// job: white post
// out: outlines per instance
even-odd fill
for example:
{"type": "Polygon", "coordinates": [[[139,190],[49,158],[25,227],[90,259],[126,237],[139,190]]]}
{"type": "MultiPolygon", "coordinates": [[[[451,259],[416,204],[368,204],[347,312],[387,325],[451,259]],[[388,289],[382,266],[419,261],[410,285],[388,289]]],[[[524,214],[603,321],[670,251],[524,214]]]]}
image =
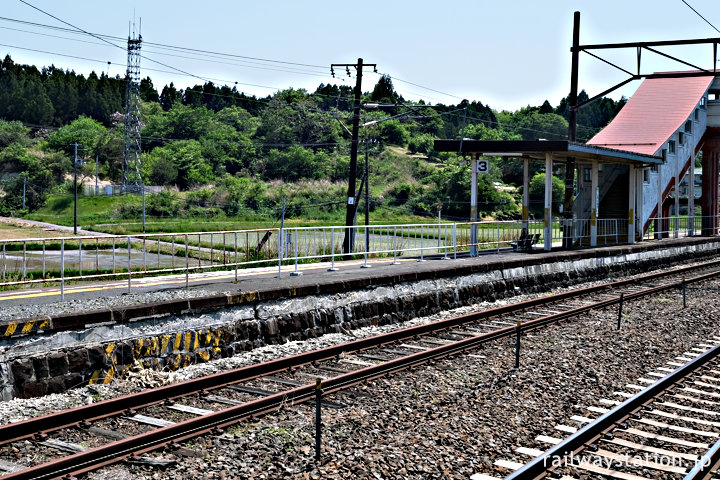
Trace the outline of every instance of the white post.
{"type": "Polygon", "coordinates": [[[629,191],[628,198],[628,216],[627,225],[628,231],[627,242],[633,245],[635,237],[635,221],[634,214],[636,202],[636,177],[640,171],[632,165],[628,165],[628,187],[629,191]]]}
{"type": "Polygon", "coordinates": [[[636,192],[635,207],[635,226],[636,233],[635,237],[640,241],[642,241],[644,236],[644,215],[643,211],[644,193],[644,173],[642,169],[637,169],[635,177],[636,192]]]}
{"type": "Polygon", "coordinates": [[[529,159],[524,157],[523,162],[523,184],[522,207],[522,229],[525,234],[529,234],[529,159]]]}
{"type": "Polygon", "coordinates": [[[189,241],[187,233],[185,236],[185,261],[186,259],[185,266],[185,286],[187,290],[189,287],[189,241]]]}
{"type": "Polygon", "coordinates": [[[695,177],[694,173],[695,167],[694,157],[690,163],[688,179],[688,236],[694,236],[694,232],[695,194],[695,177]]]}
{"type": "Polygon", "coordinates": [[[676,155],[675,169],[674,186],[674,231],[674,238],[679,238],[679,218],[680,200],[679,196],[680,166],[680,155],[676,155]]]}
{"type": "Polygon", "coordinates": [[[598,232],[597,224],[598,202],[598,192],[599,174],[598,163],[597,159],[592,161],[591,184],[591,204],[590,227],[590,247],[597,247],[597,230],[598,232]]]}
{"type": "Polygon", "coordinates": [[[300,272],[298,269],[298,231],[296,227],[295,231],[294,246],[294,254],[295,258],[294,271],[289,274],[292,276],[302,276],[304,272],[300,272]]]}
{"type": "Polygon", "coordinates": [[[130,236],[127,237],[128,249],[128,292],[132,291],[131,290],[131,243],[130,236]]]}
{"type": "Polygon", "coordinates": [[[477,256],[477,177],[477,169],[478,161],[477,154],[472,154],[471,167],[471,218],[470,245],[471,243],[470,252],[470,256],[473,257],[477,256]]]}
{"type": "Polygon", "coordinates": [[[335,245],[334,241],[335,235],[335,229],[333,226],[331,229],[331,267],[326,270],[329,271],[337,271],[338,269],[335,265],[335,254],[334,249],[335,245]]]}
{"type": "MultiPolygon", "coordinates": [[[[65,260],[64,256],[65,248],[65,240],[62,238],[61,243],[60,259],[61,261],[61,301],[64,301],[65,297],[64,293],[65,281],[65,260]]],[[[4,250],[4,243],[3,248],[4,250]]],[[[4,257],[4,251],[3,254],[4,257]]]]}
{"type": "Polygon", "coordinates": [[[544,216],[544,250],[548,251],[552,249],[552,170],[552,154],[548,151],[545,155],[545,193],[544,216]]]}
{"type": "Polygon", "coordinates": [[[657,169],[657,177],[656,175],[658,191],[657,196],[657,230],[656,235],[657,239],[662,239],[664,235],[663,234],[662,216],[663,214],[662,210],[664,187],[663,189],[662,172],[661,167],[663,166],[658,164],[657,169]]]}

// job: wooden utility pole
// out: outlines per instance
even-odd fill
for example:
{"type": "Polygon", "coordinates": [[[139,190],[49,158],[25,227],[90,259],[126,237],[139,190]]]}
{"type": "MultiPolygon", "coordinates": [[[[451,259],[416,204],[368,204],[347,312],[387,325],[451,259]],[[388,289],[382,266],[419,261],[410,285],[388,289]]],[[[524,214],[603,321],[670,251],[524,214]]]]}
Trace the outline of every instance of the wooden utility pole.
{"type": "Polygon", "coordinates": [[[372,67],[376,70],[376,64],[364,64],[362,58],[358,58],[357,64],[331,64],[331,71],[334,77],[334,67],[344,67],[350,76],[350,67],[356,68],[356,84],[354,92],[354,102],[352,124],[350,161],[346,211],[346,226],[343,244],[343,253],[347,254],[352,251],[352,228],[354,224],[356,193],[357,162],[359,130],[361,100],[362,90],[362,81],[363,67],[372,67]]]}

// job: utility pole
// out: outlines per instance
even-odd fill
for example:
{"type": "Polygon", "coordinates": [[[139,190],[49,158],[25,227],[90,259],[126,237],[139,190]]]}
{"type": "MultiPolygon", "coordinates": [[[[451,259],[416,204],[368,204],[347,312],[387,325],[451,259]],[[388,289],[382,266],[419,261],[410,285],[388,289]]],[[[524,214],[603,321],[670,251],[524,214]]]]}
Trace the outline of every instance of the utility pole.
{"type": "MultiPolygon", "coordinates": [[[[574,16],[573,37],[571,71],[571,85],[569,97],[569,133],[568,138],[571,143],[577,141],[577,116],[578,108],[577,104],[578,84],[579,60],[580,11],[575,11],[574,16]]],[[[565,186],[563,208],[563,247],[569,249],[572,244],[572,233],[571,224],[573,217],[573,196],[576,165],[574,156],[567,159],[565,170],[565,186]]]]}
{"type": "Polygon", "coordinates": [[[22,210],[25,210],[26,206],[26,182],[27,178],[26,174],[23,174],[23,191],[22,206],[22,210]]]}
{"type": "MultiPolygon", "coordinates": [[[[369,152],[370,144],[373,144],[377,142],[377,140],[373,139],[371,140],[365,140],[365,177],[364,181],[365,185],[365,246],[366,252],[369,252],[369,243],[370,239],[369,228],[369,203],[370,199],[369,194],[369,152]]],[[[368,268],[370,266],[366,264],[368,268]]]]}
{"type": "Polygon", "coordinates": [[[334,67],[344,67],[349,77],[350,75],[350,67],[356,68],[356,84],[354,92],[354,98],[351,148],[346,210],[346,226],[343,247],[343,253],[347,254],[352,251],[352,228],[354,224],[356,185],[357,163],[360,111],[361,103],[363,66],[372,67],[376,71],[376,64],[364,64],[362,58],[358,58],[357,64],[331,64],[331,73],[334,78],[334,67]]]}
{"type": "Polygon", "coordinates": [[[95,163],[95,196],[99,196],[98,176],[98,154],[96,154],[95,163]]]}

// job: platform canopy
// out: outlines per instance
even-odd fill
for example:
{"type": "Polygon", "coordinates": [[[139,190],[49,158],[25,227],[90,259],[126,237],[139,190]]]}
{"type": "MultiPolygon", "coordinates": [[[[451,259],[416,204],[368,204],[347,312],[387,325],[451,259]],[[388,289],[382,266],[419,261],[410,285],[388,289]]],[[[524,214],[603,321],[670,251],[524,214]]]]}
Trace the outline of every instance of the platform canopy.
{"type": "Polygon", "coordinates": [[[480,156],[500,156],[518,158],[526,158],[545,161],[547,153],[551,153],[554,162],[563,162],[572,157],[579,162],[589,162],[596,161],[600,163],[631,164],[639,167],[644,165],[663,164],[662,157],[584,144],[578,144],[565,141],[550,141],[542,140],[528,141],[524,140],[492,141],[465,139],[435,139],[433,148],[438,152],[453,152],[467,155],[474,154],[480,156]]]}

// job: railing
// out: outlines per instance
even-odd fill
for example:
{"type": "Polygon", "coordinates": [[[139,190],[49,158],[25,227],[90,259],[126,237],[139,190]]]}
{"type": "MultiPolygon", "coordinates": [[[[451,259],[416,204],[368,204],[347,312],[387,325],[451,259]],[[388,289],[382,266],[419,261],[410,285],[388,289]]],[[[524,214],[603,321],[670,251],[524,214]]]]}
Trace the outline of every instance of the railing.
{"type": "Polygon", "coordinates": [[[678,216],[662,217],[653,219],[644,235],[644,239],[652,239],[675,238],[694,236],[710,236],[718,234],[718,217],[712,216],[696,216],[690,217],[686,215],[678,216]]]}
{"type": "MultiPolygon", "coordinates": [[[[59,283],[63,293],[66,282],[85,280],[127,280],[129,288],[134,277],[164,274],[184,274],[187,286],[190,273],[215,270],[233,271],[237,281],[239,269],[254,267],[274,267],[281,273],[299,274],[299,264],[328,261],[331,270],[337,261],[355,259],[367,266],[369,258],[386,258],[396,264],[399,257],[416,257],[419,262],[430,256],[455,259],[460,254],[500,253],[523,235],[538,235],[537,250],[563,245],[563,223],[572,235],[574,247],[591,246],[591,222],[586,219],[571,220],[555,219],[550,228],[551,238],[546,239],[543,220],[392,225],[307,227],[208,232],[67,237],[50,239],[44,238],[0,241],[0,288],[31,284],[59,283]],[[350,253],[343,253],[343,241],[348,228],[352,240],[350,253]]],[[[686,217],[662,218],[651,226],[644,238],[674,238],[691,235],[713,235],[718,233],[718,217],[697,217],[692,222],[686,217]]],[[[596,242],[597,246],[627,243],[627,219],[597,219],[596,242]]]]}

